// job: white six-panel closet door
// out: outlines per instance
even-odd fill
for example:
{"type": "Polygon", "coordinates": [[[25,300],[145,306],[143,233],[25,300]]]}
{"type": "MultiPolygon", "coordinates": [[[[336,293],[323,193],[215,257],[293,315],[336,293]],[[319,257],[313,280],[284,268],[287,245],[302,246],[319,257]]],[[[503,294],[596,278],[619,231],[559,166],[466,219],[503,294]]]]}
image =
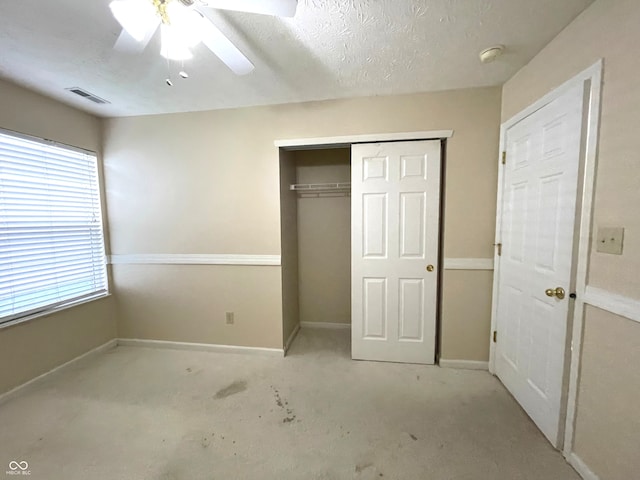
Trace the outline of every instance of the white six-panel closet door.
{"type": "Polygon", "coordinates": [[[439,227],[441,146],[439,140],[352,145],[352,355],[354,359],[431,364],[435,362],[439,227]]]}

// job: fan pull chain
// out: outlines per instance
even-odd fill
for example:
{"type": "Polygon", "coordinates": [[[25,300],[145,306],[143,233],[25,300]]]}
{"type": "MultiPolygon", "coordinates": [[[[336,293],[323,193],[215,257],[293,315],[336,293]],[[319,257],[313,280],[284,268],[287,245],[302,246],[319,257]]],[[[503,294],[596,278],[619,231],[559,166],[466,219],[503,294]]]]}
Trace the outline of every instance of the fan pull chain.
{"type": "Polygon", "coordinates": [[[185,71],[184,66],[184,60],[182,60],[182,68],[180,72],[179,71],[179,76],[184,79],[188,78],[189,76],[187,72],[185,71]]]}
{"type": "MultiPolygon", "coordinates": [[[[167,59],[167,71],[168,73],[165,82],[168,86],[173,86],[173,84],[171,72],[171,63],[169,59],[167,59]]],[[[189,74],[185,71],[184,66],[184,61],[182,61],[181,69],[178,73],[178,74],[181,78],[185,79],[189,78],[189,74]]]]}
{"type": "Polygon", "coordinates": [[[173,83],[171,77],[171,68],[170,61],[171,60],[167,59],[167,69],[168,75],[165,81],[168,86],[173,86],[173,83]]]}

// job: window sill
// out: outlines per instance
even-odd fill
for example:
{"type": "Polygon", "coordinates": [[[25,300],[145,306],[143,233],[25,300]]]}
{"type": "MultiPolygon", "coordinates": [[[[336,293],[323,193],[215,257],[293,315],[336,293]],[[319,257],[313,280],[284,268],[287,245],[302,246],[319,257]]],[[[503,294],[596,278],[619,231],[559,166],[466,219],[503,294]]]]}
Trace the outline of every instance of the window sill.
{"type": "Polygon", "coordinates": [[[0,323],[0,331],[4,328],[10,327],[44,317],[85,304],[109,297],[113,294],[109,292],[103,293],[73,301],[48,309],[22,317],[11,320],[4,323],[0,323]]]}

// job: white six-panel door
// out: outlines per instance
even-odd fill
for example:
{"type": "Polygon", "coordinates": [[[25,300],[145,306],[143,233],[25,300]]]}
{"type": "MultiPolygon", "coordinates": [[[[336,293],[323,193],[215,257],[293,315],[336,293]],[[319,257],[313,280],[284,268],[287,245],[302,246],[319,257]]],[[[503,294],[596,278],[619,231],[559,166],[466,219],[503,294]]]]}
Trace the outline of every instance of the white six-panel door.
{"type": "Polygon", "coordinates": [[[352,355],[354,359],[433,364],[435,359],[440,193],[440,140],[352,145],[352,355]]]}
{"type": "Polygon", "coordinates": [[[506,163],[504,172],[501,239],[503,244],[499,270],[497,314],[496,374],[555,447],[560,440],[560,418],[571,282],[580,152],[583,103],[583,86],[573,89],[506,130],[506,163]],[[558,287],[566,292],[562,300],[555,294],[558,287]]]}

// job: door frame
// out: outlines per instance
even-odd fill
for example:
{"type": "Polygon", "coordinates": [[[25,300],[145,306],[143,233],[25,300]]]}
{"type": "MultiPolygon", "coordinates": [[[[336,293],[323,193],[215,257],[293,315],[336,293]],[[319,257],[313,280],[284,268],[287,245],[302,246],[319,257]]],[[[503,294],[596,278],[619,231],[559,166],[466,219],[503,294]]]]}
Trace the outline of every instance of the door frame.
{"type": "MultiPolygon", "coordinates": [[[[584,301],[587,279],[592,230],[594,197],[599,134],[603,69],[602,59],[561,85],[503,123],[500,130],[498,169],[498,181],[495,243],[501,243],[502,217],[502,207],[504,183],[504,174],[502,166],[502,152],[506,151],[506,133],[509,128],[579,85],[584,85],[586,102],[583,118],[580,159],[581,188],[578,192],[578,204],[580,209],[576,224],[577,250],[572,263],[572,279],[577,297],[574,302],[573,311],[568,314],[567,333],[571,353],[569,358],[566,351],[563,378],[567,379],[562,386],[563,400],[561,404],[560,423],[564,422],[564,435],[561,448],[565,457],[569,458],[573,449],[573,445],[584,321],[584,301]]],[[[500,259],[497,248],[494,253],[494,270],[490,344],[489,371],[495,376],[495,344],[491,338],[497,327],[497,313],[500,272],[500,259]]]]}
{"type": "MultiPolygon", "coordinates": [[[[454,136],[454,129],[388,133],[360,134],[325,137],[297,138],[289,139],[278,139],[273,142],[278,152],[285,151],[342,148],[350,148],[353,144],[432,140],[441,140],[441,147],[440,208],[443,208],[445,188],[444,178],[447,140],[454,136]]],[[[435,365],[439,362],[441,338],[441,313],[442,291],[441,287],[442,271],[446,268],[460,269],[459,265],[450,265],[450,261],[461,260],[471,261],[467,267],[471,269],[487,269],[484,259],[444,259],[443,254],[443,231],[444,213],[441,209],[440,214],[439,228],[438,275],[436,299],[437,299],[435,348],[436,354],[435,365]]],[[[299,318],[298,323],[284,343],[285,354],[300,328],[299,318]]]]}
{"type": "Polygon", "coordinates": [[[453,136],[455,130],[433,130],[429,131],[402,132],[392,133],[364,134],[326,137],[302,138],[275,140],[274,146],[286,150],[295,150],[324,149],[350,147],[353,144],[406,141],[429,140],[445,140],[453,136]]]}

